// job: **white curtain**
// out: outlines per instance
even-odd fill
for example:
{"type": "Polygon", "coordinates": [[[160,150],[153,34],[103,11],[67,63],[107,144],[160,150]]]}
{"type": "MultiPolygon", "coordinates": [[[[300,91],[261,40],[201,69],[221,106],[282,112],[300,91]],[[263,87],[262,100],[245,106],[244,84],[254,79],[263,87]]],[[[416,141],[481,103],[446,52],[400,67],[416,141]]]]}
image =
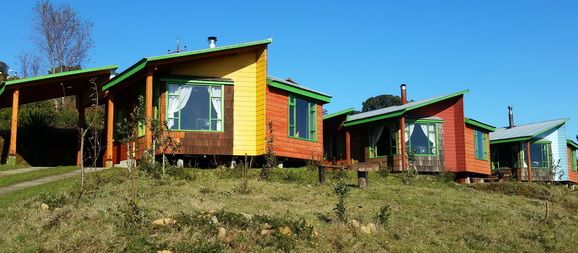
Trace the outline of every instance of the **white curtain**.
{"type": "Polygon", "coordinates": [[[405,142],[408,143],[409,141],[409,139],[413,133],[415,125],[416,124],[409,124],[408,127],[408,129],[406,129],[405,134],[405,142]]]}
{"type": "Polygon", "coordinates": [[[370,139],[370,146],[372,147],[376,146],[377,143],[381,136],[384,129],[384,126],[377,126],[372,129],[370,139]]]}
{"type": "MultiPolygon", "coordinates": [[[[428,132],[428,126],[436,127],[435,125],[421,124],[420,125],[422,130],[425,134],[430,142],[432,143],[432,147],[438,148],[437,147],[437,143],[435,137],[436,137],[435,132],[435,129],[432,129],[434,132],[432,133],[431,134],[429,130],[428,132]]],[[[436,153],[432,151],[434,150],[428,150],[428,153],[436,153]]]]}
{"type": "Polygon", "coordinates": [[[192,86],[188,85],[169,84],[168,87],[169,96],[167,108],[167,125],[170,130],[176,124],[173,118],[175,113],[176,113],[185,107],[188,101],[192,91],[192,86]]]}
{"type": "Polygon", "coordinates": [[[216,119],[218,119],[216,123],[217,123],[216,130],[222,130],[222,101],[222,87],[218,86],[208,86],[208,90],[211,97],[211,102],[213,107],[216,112],[216,119]]]}

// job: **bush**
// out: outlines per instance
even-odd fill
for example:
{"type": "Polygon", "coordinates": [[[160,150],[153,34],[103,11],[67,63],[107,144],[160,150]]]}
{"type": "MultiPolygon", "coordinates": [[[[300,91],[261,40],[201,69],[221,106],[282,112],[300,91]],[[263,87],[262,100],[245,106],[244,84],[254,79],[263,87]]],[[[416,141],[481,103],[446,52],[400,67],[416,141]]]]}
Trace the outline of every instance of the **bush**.
{"type": "Polygon", "coordinates": [[[385,178],[389,176],[391,172],[390,171],[387,165],[388,164],[384,162],[380,162],[379,165],[378,173],[377,174],[382,177],[385,178]]]}
{"type": "Polygon", "coordinates": [[[347,217],[345,201],[348,194],[349,190],[348,186],[342,181],[340,181],[334,188],[334,192],[338,197],[338,201],[333,209],[333,210],[337,216],[341,221],[347,221],[347,217]]]}
{"type": "Polygon", "coordinates": [[[389,219],[391,212],[391,208],[388,204],[384,204],[379,210],[376,216],[376,222],[381,225],[384,226],[386,226],[389,220],[389,219]]]}
{"type": "Polygon", "coordinates": [[[198,174],[195,170],[191,169],[187,169],[182,167],[171,166],[166,168],[166,174],[171,177],[177,179],[183,180],[192,181],[196,180],[198,178],[198,174]]]}

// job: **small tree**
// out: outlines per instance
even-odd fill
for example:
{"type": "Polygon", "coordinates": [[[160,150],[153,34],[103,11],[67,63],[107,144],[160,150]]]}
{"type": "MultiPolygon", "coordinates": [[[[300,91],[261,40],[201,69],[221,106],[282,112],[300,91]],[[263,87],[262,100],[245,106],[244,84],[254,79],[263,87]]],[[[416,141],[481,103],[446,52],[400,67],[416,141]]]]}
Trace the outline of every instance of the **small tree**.
{"type": "MultiPolygon", "coordinates": [[[[163,120],[162,124],[159,120],[151,119],[145,119],[150,123],[153,140],[152,147],[149,153],[151,153],[153,158],[158,145],[159,150],[161,151],[162,167],[162,175],[166,175],[166,162],[167,160],[166,155],[168,150],[173,155],[181,148],[181,144],[174,139],[170,134],[168,130],[168,122],[163,120]]],[[[154,162],[154,159],[151,160],[154,162]]]]}
{"type": "Polygon", "coordinates": [[[265,158],[265,162],[261,170],[260,174],[260,178],[265,180],[269,178],[270,172],[278,163],[278,161],[274,151],[274,144],[273,125],[272,121],[269,121],[268,126],[269,133],[268,134],[266,141],[266,153],[264,157],[265,158]]]}
{"type": "MultiPolygon", "coordinates": [[[[77,128],[79,133],[79,140],[80,144],[79,153],[79,165],[81,172],[81,194],[84,190],[85,172],[84,159],[84,155],[85,137],[89,130],[92,130],[91,142],[92,161],[92,165],[96,171],[96,160],[101,149],[98,131],[98,120],[99,118],[96,114],[99,112],[96,110],[92,110],[93,114],[89,119],[86,125],[82,123],[84,123],[85,119],[79,119],[79,123],[77,128]]],[[[99,106],[99,88],[96,81],[96,78],[92,78],[90,81],[91,87],[91,91],[90,95],[91,101],[91,107],[95,108],[99,106]]],[[[80,104],[77,106],[84,106],[78,101],[76,102],[80,104]]]]}

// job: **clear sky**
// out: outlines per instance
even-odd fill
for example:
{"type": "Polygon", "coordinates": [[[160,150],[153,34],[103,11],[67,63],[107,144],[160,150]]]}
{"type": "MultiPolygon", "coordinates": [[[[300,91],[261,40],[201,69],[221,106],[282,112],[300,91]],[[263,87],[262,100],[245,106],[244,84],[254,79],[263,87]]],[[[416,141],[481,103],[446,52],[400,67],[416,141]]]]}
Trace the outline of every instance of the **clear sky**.
{"type": "MultiPolygon", "coordinates": [[[[568,138],[578,133],[578,1],[543,0],[450,1],[213,1],[68,1],[83,17],[94,22],[94,38],[96,47],[90,51],[90,59],[84,67],[118,64],[120,72],[143,57],[164,54],[175,47],[176,37],[189,49],[207,48],[206,36],[218,36],[218,45],[224,45],[273,38],[273,42],[269,48],[269,74],[279,77],[291,77],[302,84],[332,95],[334,101],[325,107],[331,112],[350,107],[361,108],[361,102],[368,97],[386,93],[398,95],[401,82],[408,84],[408,97],[415,100],[470,89],[465,99],[466,115],[496,126],[507,125],[507,105],[513,105],[517,124],[569,117],[568,138]]],[[[35,50],[30,38],[32,11],[35,1],[2,1],[3,34],[0,38],[0,59],[17,69],[16,55],[21,52],[35,50]]]]}

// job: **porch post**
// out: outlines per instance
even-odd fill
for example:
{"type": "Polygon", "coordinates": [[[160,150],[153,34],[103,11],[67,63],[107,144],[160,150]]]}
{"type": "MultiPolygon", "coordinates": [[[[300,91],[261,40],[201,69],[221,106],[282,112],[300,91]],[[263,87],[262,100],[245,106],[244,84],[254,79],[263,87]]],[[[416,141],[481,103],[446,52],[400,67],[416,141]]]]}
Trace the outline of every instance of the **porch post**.
{"type": "Polygon", "coordinates": [[[351,151],[350,134],[349,129],[346,129],[345,132],[345,146],[346,160],[347,164],[351,164],[351,151]]]}
{"type": "Polygon", "coordinates": [[[10,137],[9,150],[7,162],[8,165],[15,165],[16,163],[16,157],[17,135],[18,122],[19,100],[19,91],[18,89],[13,91],[12,109],[11,120],[11,130],[10,137]]]}
{"type": "Polygon", "coordinates": [[[105,164],[105,168],[109,168],[113,167],[113,138],[114,116],[114,99],[113,95],[109,93],[107,100],[106,109],[106,141],[105,164]]]}
{"type": "MultiPolygon", "coordinates": [[[[85,131],[86,125],[85,113],[85,109],[83,106],[82,95],[77,95],[76,98],[76,106],[78,113],[78,123],[77,127],[82,131],[85,131]]],[[[81,154],[80,145],[80,139],[81,137],[79,133],[79,144],[77,152],[77,166],[80,166],[81,161],[83,158],[81,154]]]]}
{"type": "Polygon", "coordinates": [[[530,147],[531,146],[529,141],[525,143],[526,147],[526,151],[527,169],[527,181],[531,183],[533,179],[532,168],[531,162],[530,147]]]}
{"type": "Polygon", "coordinates": [[[152,137],[151,124],[153,108],[153,72],[149,71],[147,74],[146,78],[145,101],[146,128],[145,135],[145,148],[148,149],[152,147],[152,137]]]}
{"type": "Polygon", "coordinates": [[[404,172],[407,168],[406,149],[405,130],[406,126],[405,121],[405,115],[403,115],[400,119],[399,128],[400,126],[400,144],[401,164],[401,171],[404,172]]]}

